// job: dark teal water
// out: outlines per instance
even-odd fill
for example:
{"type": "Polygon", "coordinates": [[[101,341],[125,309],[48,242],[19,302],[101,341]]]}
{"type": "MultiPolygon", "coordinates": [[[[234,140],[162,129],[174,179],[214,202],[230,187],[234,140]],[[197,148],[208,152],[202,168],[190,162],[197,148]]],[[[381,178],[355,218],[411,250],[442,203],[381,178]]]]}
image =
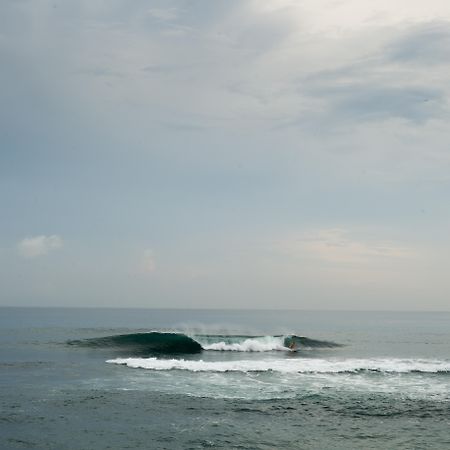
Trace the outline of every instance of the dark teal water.
{"type": "Polygon", "coordinates": [[[244,449],[321,449],[450,448],[450,313],[391,313],[271,311],[141,310],[85,309],[31,309],[0,308],[0,449],[197,449],[201,448],[244,449]],[[300,337],[295,353],[287,347],[293,335],[300,337]]]}

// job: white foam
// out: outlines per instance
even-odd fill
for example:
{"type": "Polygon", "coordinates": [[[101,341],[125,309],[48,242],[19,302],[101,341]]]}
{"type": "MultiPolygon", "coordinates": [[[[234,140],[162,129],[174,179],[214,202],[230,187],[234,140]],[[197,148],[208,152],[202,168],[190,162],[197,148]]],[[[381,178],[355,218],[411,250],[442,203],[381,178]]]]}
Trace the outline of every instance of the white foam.
{"type": "Polygon", "coordinates": [[[365,371],[376,371],[388,373],[399,373],[418,372],[431,373],[450,372],[450,361],[417,359],[348,359],[344,360],[332,359],[312,359],[300,358],[296,359],[260,360],[216,361],[173,359],[143,358],[118,358],[105,361],[109,363],[125,365],[132,368],[140,368],[159,371],[176,370],[184,370],[194,372],[264,372],[299,373],[343,373],[365,371]]]}
{"type": "Polygon", "coordinates": [[[250,338],[246,339],[242,342],[236,343],[227,343],[223,341],[210,344],[201,344],[204,350],[224,351],[247,352],[257,352],[280,351],[285,351],[289,350],[284,345],[284,337],[264,336],[266,337],[250,338]]]}

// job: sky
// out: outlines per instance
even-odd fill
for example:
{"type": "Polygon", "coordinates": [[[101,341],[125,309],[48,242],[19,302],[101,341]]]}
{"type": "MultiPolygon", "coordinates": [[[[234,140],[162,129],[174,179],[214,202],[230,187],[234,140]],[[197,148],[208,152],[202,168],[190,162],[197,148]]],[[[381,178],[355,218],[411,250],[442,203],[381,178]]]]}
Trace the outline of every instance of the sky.
{"type": "Polygon", "coordinates": [[[161,0],[77,0],[2,0],[0,12],[0,306],[88,306],[170,308],[282,308],[334,310],[450,310],[450,130],[449,124],[450,10],[449,0],[302,0],[161,0]]]}

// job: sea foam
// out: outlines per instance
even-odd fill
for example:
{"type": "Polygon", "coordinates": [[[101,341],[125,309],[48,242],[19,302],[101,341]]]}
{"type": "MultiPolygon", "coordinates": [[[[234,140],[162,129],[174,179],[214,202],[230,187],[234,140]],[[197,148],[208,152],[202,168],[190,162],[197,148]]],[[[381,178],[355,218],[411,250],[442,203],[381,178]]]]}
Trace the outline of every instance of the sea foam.
{"type": "Polygon", "coordinates": [[[140,368],[152,370],[184,370],[194,372],[269,372],[294,373],[356,373],[365,371],[369,372],[400,373],[420,372],[425,373],[450,373],[450,361],[444,360],[410,359],[347,359],[343,360],[333,359],[310,359],[302,358],[296,359],[260,360],[214,361],[176,359],[162,359],[154,358],[119,358],[107,360],[106,363],[125,365],[131,368],[140,368]]]}

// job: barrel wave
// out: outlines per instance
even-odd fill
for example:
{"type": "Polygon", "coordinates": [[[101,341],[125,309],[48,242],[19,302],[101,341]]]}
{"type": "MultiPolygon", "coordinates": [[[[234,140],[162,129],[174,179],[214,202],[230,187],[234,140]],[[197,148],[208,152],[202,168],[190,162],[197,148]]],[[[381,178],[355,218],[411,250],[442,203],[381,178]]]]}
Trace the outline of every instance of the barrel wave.
{"type": "Polygon", "coordinates": [[[189,335],[179,332],[169,332],[153,331],[136,333],[115,335],[81,340],[73,340],[68,342],[69,345],[91,348],[104,348],[116,352],[142,356],[156,354],[193,354],[205,351],[259,352],[288,351],[296,351],[325,348],[339,347],[341,345],[334,342],[316,340],[292,334],[288,335],[261,336],[237,335],[193,334],[189,335]]]}
{"type": "Polygon", "coordinates": [[[129,353],[133,355],[142,355],[158,353],[167,354],[190,354],[202,352],[202,345],[187,335],[180,333],[148,332],[146,333],[137,333],[116,335],[89,339],[81,340],[74,340],[67,342],[70,345],[93,348],[106,348],[116,351],[129,353]]]}

